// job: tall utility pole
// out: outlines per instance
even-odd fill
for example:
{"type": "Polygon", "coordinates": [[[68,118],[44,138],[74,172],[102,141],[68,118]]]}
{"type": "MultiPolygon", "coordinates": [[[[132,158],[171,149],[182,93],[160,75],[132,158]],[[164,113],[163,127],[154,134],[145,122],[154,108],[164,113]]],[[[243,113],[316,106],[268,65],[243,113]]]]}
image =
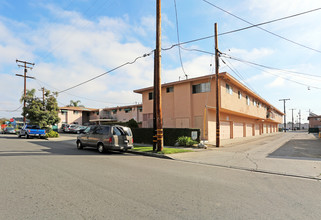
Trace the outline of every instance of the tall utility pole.
{"type": "Polygon", "coordinates": [[[216,84],[216,147],[220,147],[220,99],[219,80],[219,55],[217,33],[217,24],[216,22],[214,27],[215,29],[215,66],[216,84]]]}
{"type": "MultiPolygon", "coordinates": [[[[26,78],[36,79],[34,77],[28,76],[27,75],[27,69],[32,69],[35,64],[33,63],[32,63],[25,61],[16,60],[16,62],[18,65],[18,67],[24,67],[24,75],[18,74],[15,75],[17,76],[24,77],[24,110],[26,106],[25,100],[26,96],[26,78]],[[20,63],[22,64],[19,64],[20,63]]],[[[24,124],[26,123],[26,119],[24,114],[24,124]]]]}
{"type": "Polygon", "coordinates": [[[293,114],[293,110],[297,110],[296,109],[292,109],[294,108],[290,109],[292,112],[292,132],[294,129],[294,121],[293,114]]]}
{"type": "Polygon", "coordinates": [[[156,50],[154,50],[154,80],[153,97],[153,151],[156,151],[157,147],[157,131],[156,114],[156,99],[155,101],[156,91],[157,78],[156,71],[157,67],[156,50]]]}
{"type": "Polygon", "coordinates": [[[45,110],[45,98],[44,94],[45,92],[45,88],[43,87],[41,87],[40,91],[42,91],[43,101],[43,110],[45,110]]]}
{"type": "Polygon", "coordinates": [[[286,109],[285,105],[286,101],[291,100],[289,99],[281,99],[278,101],[283,101],[284,105],[284,132],[286,132],[286,109]]]}
{"type": "Polygon", "coordinates": [[[156,101],[156,109],[157,139],[157,151],[162,151],[163,149],[163,133],[162,110],[161,89],[161,0],[157,0],[156,5],[156,53],[155,51],[156,59],[156,84],[153,86],[156,87],[156,94],[154,94],[154,101],[156,101]]]}
{"type": "Polygon", "coordinates": [[[299,130],[301,130],[301,111],[300,109],[298,115],[299,113],[299,130]]]}

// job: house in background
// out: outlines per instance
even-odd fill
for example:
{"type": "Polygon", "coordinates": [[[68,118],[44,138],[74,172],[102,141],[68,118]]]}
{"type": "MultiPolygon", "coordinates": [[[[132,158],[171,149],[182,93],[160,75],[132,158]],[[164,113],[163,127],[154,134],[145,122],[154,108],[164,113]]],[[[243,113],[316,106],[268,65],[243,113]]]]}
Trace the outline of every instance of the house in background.
{"type": "Polygon", "coordinates": [[[61,120],[58,126],[60,128],[62,124],[77,124],[82,125],[89,124],[91,119],[92,120],[100,118],[99,117],[99,109],[90,108],[82,107],[60,107],[59,110],[58,116],[59,116],[61,120]]]}
{"type": "Polygon", "coordinates": [[[113,119],[119,122],[126,122],[130,120],[131,119],[133,119],[138,122],[142,122],[142,104],[135,104],[137,105],[120,106],[108,108],[104,108],[101,112],[101,118],[106,119],[113,119]]]}
{"type": "Polygon", "coordinates": [[[60,107],[58,115],[61,120],[58,126],[59,128],[63,124],[77,124],[81,125],[94,124],[98,124],[104,122],[126,122],[132,119],[138,122],[142,122],[142,104],[134,104],[136,105],[120,106],[115,107],[100,109],[80,107],[60,107]]]}
{"type": "Polygon", "coordinates": [[[308,118],[309,122],[309,128],[321,128],[321,115],[317,115],[313,113],[310,113],[308,118]]]}
{"type": "MultiPolygon", "coordinates": [[[[216,101],[215,80],[216,75],[208,75],[200,77],[168,83],[162,85],[162,102],[163,124],[163,128],[197,128],[201,130],[201,135],[202,139],[207,140],[214,145],[216,141],[216,110],[215,105],[216,101]]],[[[219,79],[220,83],[219,87],[221,95],[220,98],[220,139],[224,140],[261,135],[267,133],[278,132],[278,124],[282,123],[283,113],[227,73],[219,73],[219,79]]],[[[149,87],[133,91],[142,94],[143,108],[143,117],[142,128],[151,128],[153,125],[153,87],[149,87]]]]}

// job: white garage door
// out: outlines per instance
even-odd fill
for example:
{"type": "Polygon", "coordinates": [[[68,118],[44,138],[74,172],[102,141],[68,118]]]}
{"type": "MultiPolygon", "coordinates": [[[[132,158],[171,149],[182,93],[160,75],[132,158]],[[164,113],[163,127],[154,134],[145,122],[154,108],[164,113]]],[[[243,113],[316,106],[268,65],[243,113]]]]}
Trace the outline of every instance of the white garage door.
{"type": "Polygon", "coordinates": [[[230,139],[230,122],[221,122],[220,125],[220,138],[223,139],[230,139]]]}
{"type": "Polygon", "coordinates": [[[233,132],[234,138],[241,137],[245,136],[243,134],[243,123],[234,123],[234,128],[233,132]]]}
{"type": "Polygon", "coordinates": [[[253,136],[253,129],[252,124],[247,124],[246,127],[246,137],[253,136]]]}
{"type": "Polygon", "coordinates": [[[260,128],[259,124],[256,124],[255,127],[255,136],[259,135],[260,133],[260,128]]]}

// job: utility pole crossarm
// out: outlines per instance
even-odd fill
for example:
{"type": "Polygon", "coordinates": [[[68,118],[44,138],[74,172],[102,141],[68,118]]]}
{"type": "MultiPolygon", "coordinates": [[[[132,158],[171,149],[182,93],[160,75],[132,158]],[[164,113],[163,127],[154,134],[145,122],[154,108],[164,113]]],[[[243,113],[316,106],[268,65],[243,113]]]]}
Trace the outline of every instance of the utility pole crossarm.
{"type": "MultiPolygon", "coordinates": [[[[34,79],[36,78],[29,76],[27,76],[27,69],[32,69],[35,64],[34,63],[26,62],[28,61],[23,61],[16,59],[16,63],[18,64],[18,67],[23,67],[24,69],[24,75],[18,74],[15,75],[17,76],[24,77],[24,110],[26,106],[25,100],[26,94],[26,80],[27,78],[34,79]],[[18,63],[22,63],[24,65],[22,65],[18,63]]],[[[24,115],[24,123],[26,122],[25,113],[24,115]]]]}

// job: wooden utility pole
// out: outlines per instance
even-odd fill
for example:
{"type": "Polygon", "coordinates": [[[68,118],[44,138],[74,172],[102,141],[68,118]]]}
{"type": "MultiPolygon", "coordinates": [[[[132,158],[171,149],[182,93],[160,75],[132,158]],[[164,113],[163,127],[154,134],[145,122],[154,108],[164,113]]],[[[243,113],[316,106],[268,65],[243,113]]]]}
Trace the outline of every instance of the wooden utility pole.
{"type": "Polygon", "coordinates": [[[220,147],[220,100],[219,77],[219,57],[218,42],[217,35],[218,37],[217,30],[217,23],[215,23],[215,62],[215,66],[216,84],[216,147],[220,147]]]}
{"type": "Polygon", "coordinates": [[[286,101],[291,100],[289,99],[281,99],[278,101],[283,101],[284,105],[284,132],[286,132],[286,109],[285,105],[286,101]]]}
{"type": "Polygon", "coordinates": [[[45,110],[45,98],[44,94],[45,92],[45,88],[43,87],[41,87],[40,91],[42,91],[43,101],[43,110],[45,110]]]}
{"type": "Polygon", "coordinates": [[[157,131],[156,114],[156,101],[155,99],[157,91],[156,92],[157,76],[157,70],[156,72],[157,67],[156,50],[154,50],[154,81],[153,96],[153,151],[156,151],[157,149],[157,131]]]}
{"type": "Polygon", "coordinates": [[[162,151],[163,149],[163,129],[162,114],[162,110],[161,89],[161,0],[157,0],[156,7],[156,84],[153,86],[156,87],[156,93],[154,97],[156,102],[156,109],[157,139],[157,151],[162,151]]]}
{"type": "Polygon", "coordinates": [[[301,130],[301,110],[299,110],[299,130],[301,130]]]}
{"type": "MultiPolygon", "coordinates": [[[[26,106],[25,100],[26,96],[26,78],[36,79],[34,77],[28,76],[27,75],[27,68],[30,69],[32,69],[35,64],[33,63],[28,62],[24,61],[16,60],[16,62],[18,65],[18,67],[24,67],[24,75],[18,74],[15,75],[17,76],[24,77],[24,110],[26,106]],[[22,63],[24,65],[22,65],[18,63],[22,63]]],[[[24,125],[26,122],[25,114],[23,115],[24,117],[24,125]]]]}
{"type": "Polygon", "coordinates": [[[294,108],[290,109],[292,112],[292,132],[294,129],[294,123],[293,110],[297,110],[296,109],[292,109],[294,108]]]}

